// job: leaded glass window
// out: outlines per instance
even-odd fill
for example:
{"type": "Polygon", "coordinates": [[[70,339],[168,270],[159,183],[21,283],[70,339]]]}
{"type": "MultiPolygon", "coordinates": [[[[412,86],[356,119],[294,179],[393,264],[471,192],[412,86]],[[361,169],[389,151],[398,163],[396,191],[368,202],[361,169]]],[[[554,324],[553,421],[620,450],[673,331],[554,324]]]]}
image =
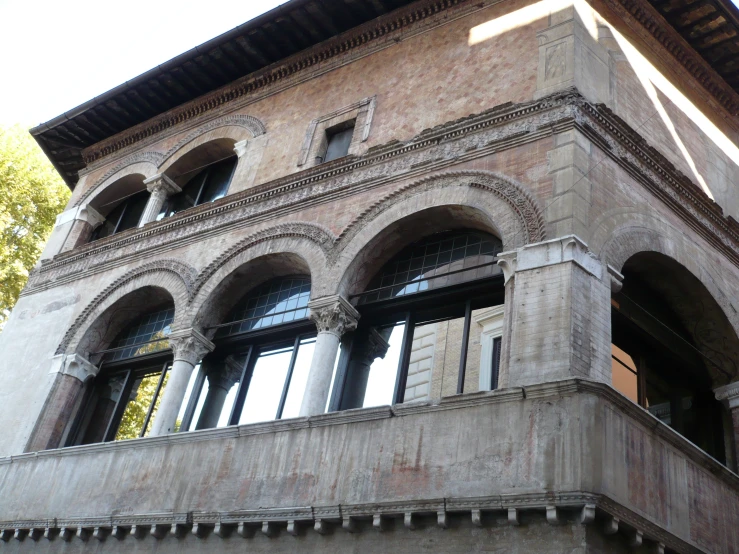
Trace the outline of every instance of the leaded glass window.
{"type": "Polygon", "coordinates": [[[310,278],[298,276],[272,280],[256,288],[245,299],[238,303],[232,312],[228,323],[218,327],[216,337],[223,337],[233,335],[306,318],[308,314],[307,306],[310,295],[310,278]]]}
{"type": "Polygon", "coordinates": [[[104,359],[107,363],[130,358],[163,350],[169,347],[169,342],[166,337],[171,333],[171,326],[174,316],[174,308],[154,312],[146,315],[135,321],[121,332],[106,351],[104,359]]]}

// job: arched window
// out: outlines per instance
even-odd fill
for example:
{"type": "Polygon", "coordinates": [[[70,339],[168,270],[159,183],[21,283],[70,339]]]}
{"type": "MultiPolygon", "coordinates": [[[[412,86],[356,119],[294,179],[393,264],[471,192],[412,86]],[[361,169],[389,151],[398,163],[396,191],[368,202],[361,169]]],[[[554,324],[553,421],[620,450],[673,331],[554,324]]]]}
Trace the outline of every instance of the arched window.
{"type": "MultiPolygon", "coordinates": [[[[636,255],[624,267],[624,285],[621,291],[612,296],[612,365],[613,387],[721,462],[726,463],[722,407],[715,397],[709,369],[720,376],[723,369],[702,352],[691,329],[698,321],[685,321],[685,310],[697,306],[703,318],[708,310],[708,301],[691,296],[690,290],[680,290],[678,283],[685,282],[686,269],[663,256],[652,254],[636,255]]],[[[691,285],[696,293],[702,285],[690,275],[691,285]]],[[[714,325],[711,332],[717,334],[720,326],[714,325]]]]}
{"type": "Polygon", "coordinates": [[[253,289],[233,307],[225,322],[216,326],[214,338],[216,349],[203,362],[201,371],[191,379],[181,415],[182,431],[256,422],[298,416],[311,362],[316,334],[314,323],[309,322],[307,305],[310,294],[310,278],[303,276],[292,276],[273,279],[253,289]]]}
{"type": "Polygon", "coordinates": [[[479,231],[457,230],[431,235],[405,248],[382,267],[371,281],[366,291],[352,298],[361,315],[359,329],[344,342],[335,380],[336,385],[329,409],[345,409],[420,400],[476,390],[490,390],[497,387],[497,372],[500,356],[500,330],[502,326],[502,309],[495,307],[503,304],[503,279],[496,257],[503,247],[497,237],[479,231]]]}
{"type": "Polygon", "coordinates": [[[227,192],[236,167],[238,158],[234,155],[209,165],[191,170],[184,174],[176,176],[174,180],[181,186],[182,192],[171,196],[164,204],[157,219],[162,219],[189,208],[214,201],[225,196],[227,192]]]}
{"type": "Polygon", "coordinates": [[[148,435],[167,381],[167,372],[171,364],[172,357],[167,338],[174,315],[174,308],[165,308],[147,314],[136,319],[121,331],[106,350],[97,353],[102,359],[99,374],[88,388],[85,400],[85,406],[73,428],[69,444],[84,444],[115,440],[130,439],[148,435]]]}
{"type": "Polygon", "coordinates": [[[140,220],[149,198],[149,193],[145,190],[133,194],[117,202],[114,202],[101,208],[102,212],[107,214],[104,221],[93,230],[90,241],[94,241],[138,226],[140,220]]]}

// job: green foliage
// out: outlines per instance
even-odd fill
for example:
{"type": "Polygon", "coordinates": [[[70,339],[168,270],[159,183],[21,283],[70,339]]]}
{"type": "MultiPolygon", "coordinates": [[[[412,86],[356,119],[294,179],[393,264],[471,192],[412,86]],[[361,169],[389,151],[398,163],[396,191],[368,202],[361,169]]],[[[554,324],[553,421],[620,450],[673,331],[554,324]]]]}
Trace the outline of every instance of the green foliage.
{"type": "Polygon", "coordinates": [[[70,196],[70,191],[28,132],[21,126],[0,126],[0,331],[27,280],[29,272],[37,261],[54,224],[56,215],[63,210],[70,196]]]}
{"type": "MultiPolygon", "coordinates": [[[[159,380],[161,375],[160,373],[148,375],[143,378],[137,390],[135,399],[129,402],[122,417],[120,425],[116,434],[115,440],[122,440],[138,438],[142,428],[159,380]]],[[[169,371],[165,376],[161,391],[156,400],[148,426],[147,431],[149,431],[158,410],[169,376],[169,371]]]]}

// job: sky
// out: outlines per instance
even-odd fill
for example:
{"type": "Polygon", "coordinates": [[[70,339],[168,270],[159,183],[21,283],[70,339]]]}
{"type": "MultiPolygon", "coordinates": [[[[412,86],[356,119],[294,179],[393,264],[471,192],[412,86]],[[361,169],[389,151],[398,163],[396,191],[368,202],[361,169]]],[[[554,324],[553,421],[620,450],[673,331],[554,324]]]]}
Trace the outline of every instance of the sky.
{"type": "Polygon", "coordinates": [[[0,0],[0,58],[2,62],[2,73],[0,77],[0,125],[18,123],[31,127],[47,121],[144,72],[281,4],[287,0],[208,0],[205,4],[200,0],[127,0],[123,2],[103,2],[95,0],[0,0]]]}

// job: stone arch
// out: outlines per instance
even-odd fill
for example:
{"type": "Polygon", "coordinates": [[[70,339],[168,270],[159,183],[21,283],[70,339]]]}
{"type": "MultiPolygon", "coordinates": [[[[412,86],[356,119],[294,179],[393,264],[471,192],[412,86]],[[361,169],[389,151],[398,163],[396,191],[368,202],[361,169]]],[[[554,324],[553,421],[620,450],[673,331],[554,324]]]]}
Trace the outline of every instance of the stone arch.
{"type": "Polygon", "coordinates": [[[194,299],[191,304],[189,317],[195,327],[205,332],[207,327],[216,323],[225,316],[226,307],[218,298],[231,297],[230,291],[235,290],[237,281],[247,290],[275,276],[294,274],[309,274],[315,285],[311,296],[320,296],[324,283],[328,282],[326,260],[327,254],[334,241],[334,235],[328,230],[315,224],[303,223],[286,223],[254,233],[223,252],[200,273],[194,285],[194,299]]]}
{"type": "Polygon", "coordinates": [[[733,306],[720,277],[713,269],[714,261],[697,245],[669,224],[655,217],[643,216],[628,224],[618,227],[604,243],[599,252],[601,259],[621,272],[639,262],[644,264],[646,260],[662,270],[671,277],[667,279],[652,278],[650,284],[657,292],[669,299],[672,308],[680,318],[699,349],[711,362],[707,365],[715,387],[739,379],[739,338],[739,316],[733,306]]]}
{"type": "Polygon", "coordinates": [[[164,259],[145,264],[126,273],[117,279],[95,297],[75,320],[56,350],[56,354],[79,354],[86,358],[89,353],[88,345],[96,341],[91,334],[96,333],[95,326],[106,317],[111,316],[111,309],[123,299],[138,291],[146,289],[156,289],[158,295],[166,295],[171,298],[175,308],[174,329],[189,327],[186,319],[187,305],[192,296],[195,270],[183,263],[172,259],[164,259]]]}
{"type": "Polygon", "coordinates": [[[199,127],[180,140],[163,155],[159,163],[159,172],[165,172],[180,159],[196,148],[213,141],[229,141],[231,145],[246,139],[251,139],[266,134],[266,128],[261,121],[254,117],[246,115],[232,115],[217,119],[199,127]]]}
{"type": "Polygon", "coordinates": [[[546,234],[543,212],[538,203],[523,185],[494,173],[485,171],[455,171],[438,174],[407,185],[385,197],[366,210],[340,234],[338,246],[330,257],[336,268],[334,274],[340,277],[335,290],[344,295],[360,291],[371,277],[372,268],[378,269],[399,247],[432,232],[449,228],[449,221],[453,222],[453,227],[468,227],[486,231],[496,235],[502,240],[504,249],[514,249],[525,244],[545,240],[546,234]],[[404,225],[409,226],[396,241],[391,238],[404,225]],[[383,247],[379,250],[372,247],[381,242],[383,247]]]}
{"type": "Polygon", "coordinates": [[[75,207],[89,202],[103,191],[110,185],[123,179],[130,175],[140,174],[143,178],[147,178],[156,174],[158,165],[160,164],[163,158],[162,154],[157,152],[141,152],[132,155],[124,159],[109,170],[104,174],[75,201],[75,207]]]}

